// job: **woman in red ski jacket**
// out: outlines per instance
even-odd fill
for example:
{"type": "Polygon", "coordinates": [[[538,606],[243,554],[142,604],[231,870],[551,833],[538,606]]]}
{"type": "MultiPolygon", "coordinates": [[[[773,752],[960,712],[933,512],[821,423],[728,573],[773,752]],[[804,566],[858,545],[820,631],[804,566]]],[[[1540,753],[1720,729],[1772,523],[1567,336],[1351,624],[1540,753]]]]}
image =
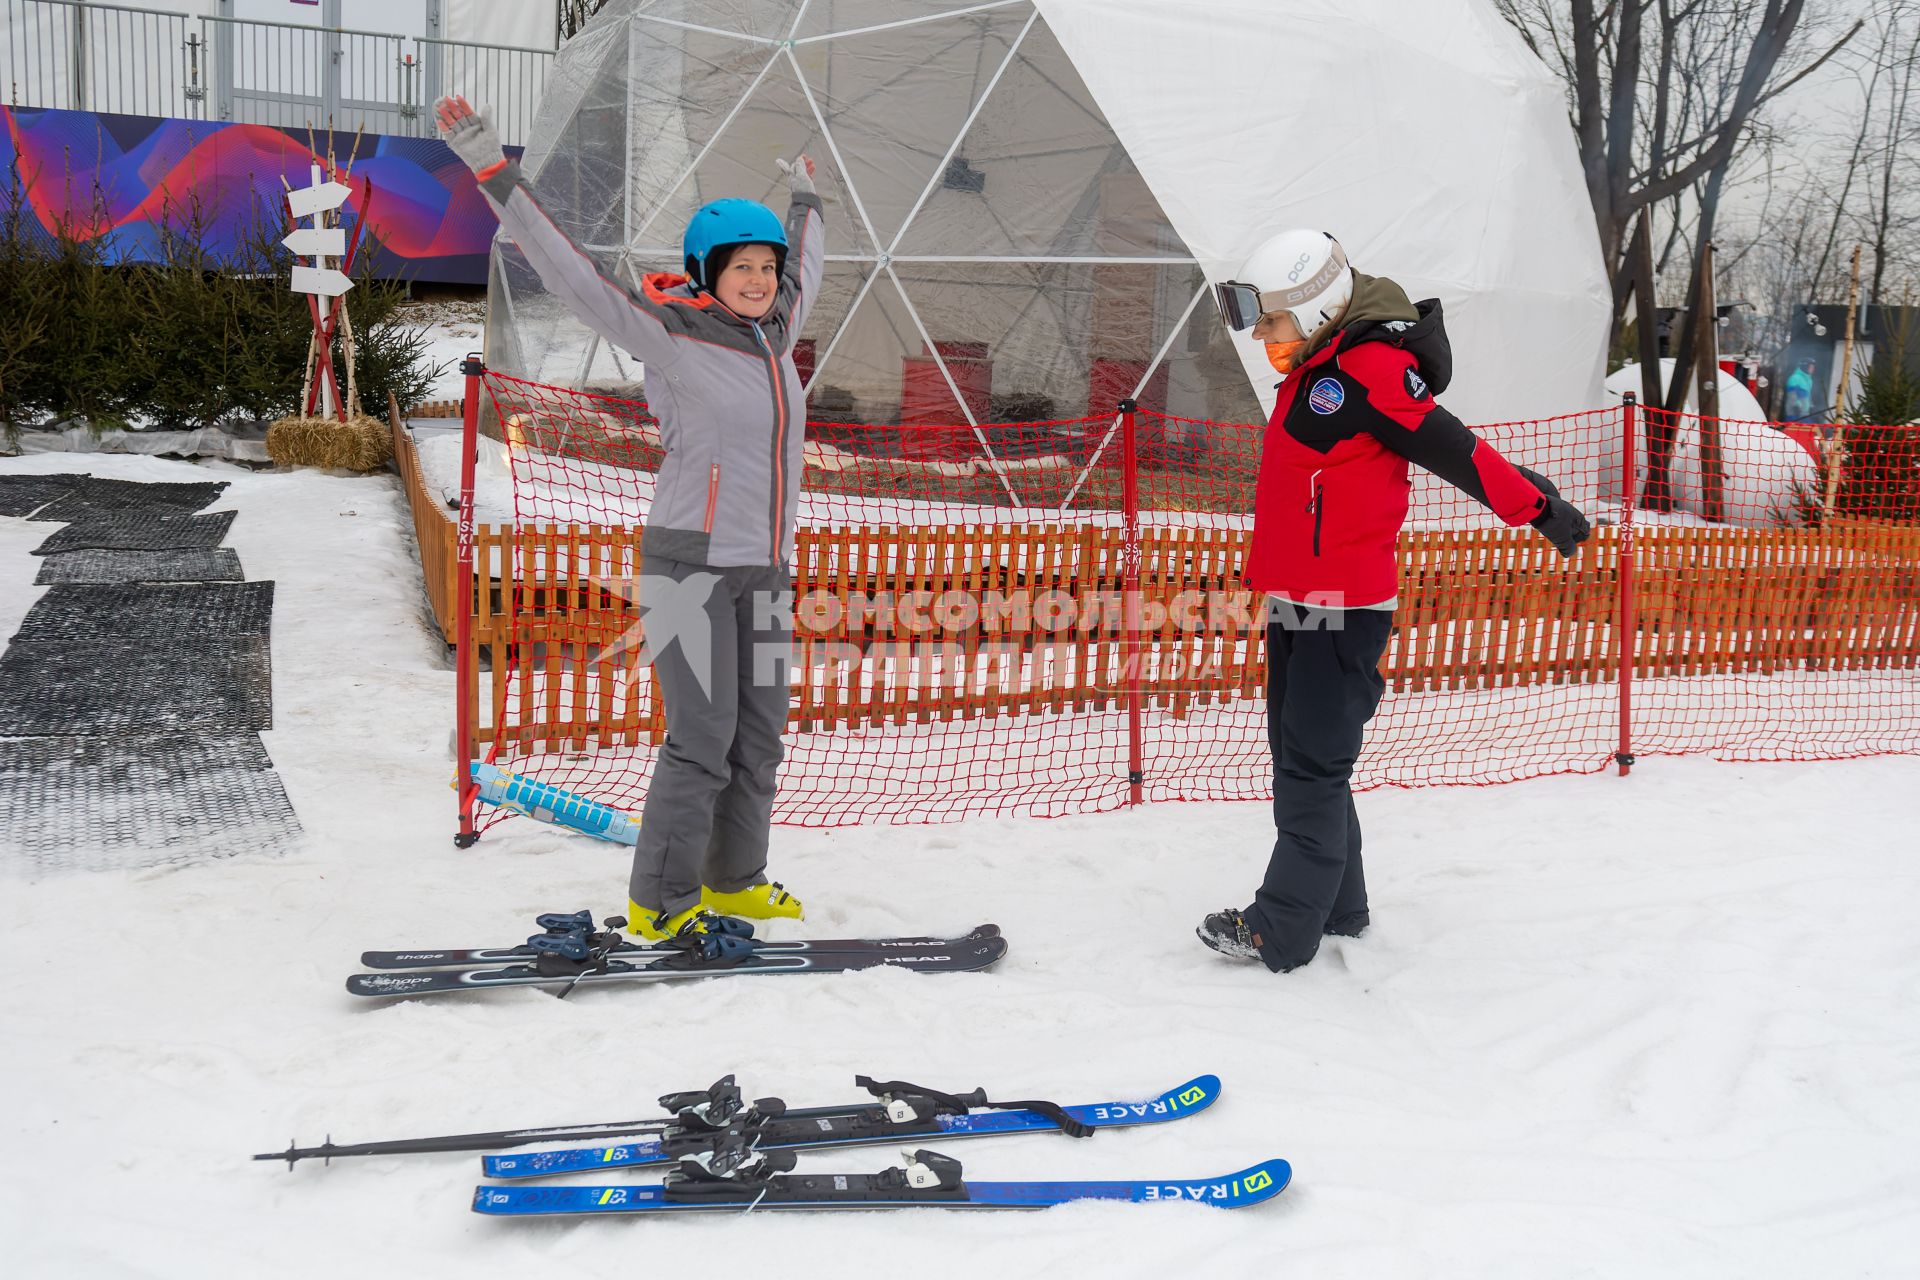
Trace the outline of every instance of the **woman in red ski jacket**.
{"type": "Polygon", "coordinates": [[[1198,936],[1216,950],[1285,971],[1311,961],[1324,934],[1357,935],[1370,921],[1361,857],[1361,832],[1349,785],[1364,731],[1385,689],[1377,668],[1391,632],[1397,589],[1396,541],[1408,513],[1411,465],[1417,464],[1464,490],[1510,526],[1530,524],[1569,557],[1589,534],[1588,522],[1547,479],[1502,457],[1433,399],[1451,382],[1452,357],[1438,300],[1411,303],[1397,283],[1353,271],[1338,243],[1320,231],[1292,231],[1271,238],[1246,262],[1243,279],[1216,286],[1224,321],[1267,343],[1269,359],[1283,376],[1264,442],[1245,581],[1268,596],[1268,735],[1274,763],[1275,847],[1253,904],[1207,915],[1198,936]]]}

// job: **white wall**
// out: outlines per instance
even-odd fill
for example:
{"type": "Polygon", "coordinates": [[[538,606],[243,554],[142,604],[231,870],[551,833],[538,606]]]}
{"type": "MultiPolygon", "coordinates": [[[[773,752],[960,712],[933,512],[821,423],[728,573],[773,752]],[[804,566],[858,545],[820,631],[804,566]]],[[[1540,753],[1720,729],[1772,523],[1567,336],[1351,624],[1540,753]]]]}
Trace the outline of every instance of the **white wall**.
{"type": "MultiPolygon", "coordinates": [[[[83,103],[88,109],[125,114],[184,115],[188,110],[186,37],[199,32],[198,17],[218,12],[218,0],[162,0],[142,7],[156,12],[132,12],[98,6],[84,9],[40,3],[10,4],[0,12],[0,93],[19,106],[70,109],[76,106],[73,70],[76,59],[76,33],[86,51],[88,90],[83,103]]],[[[207,83],[204,61],[201,84],[207,83]]]]}
{"type": "Polygon", "coordinates": [[[446,28],[443,38],[492,44],[509,45],[552,50],[555,46],[557,23],[557,0],[443,0],[446,28]]]}
{"type": "Polygon", "coordinates": [[[340,26],[350,29],[390,33],[413,37],[438,35],[436,31],[428,30],[428,0],[342,0],[340,26]]]}
{"type": "MultiPolygon", "coordinates": [[[[127,1],[133,7],[155,10],[159,10],[196,16],[218,15],[220,11],[220,0],[143,0],[135,5],[132,0],[127,1]]],[[[292,8],[296,7],[282,1],[282,8],[292,8]]]]}
{"type": "MultiPolygon", "coordinates": [[[[251,21],[267,21],[306,26],[322,25],[325,3],[311,4],[298,3],[293,0],[232,0],[226,16],[251,21]]],[[[201,6],[208,12],[222,12],[218,0],[201,6]]]]}

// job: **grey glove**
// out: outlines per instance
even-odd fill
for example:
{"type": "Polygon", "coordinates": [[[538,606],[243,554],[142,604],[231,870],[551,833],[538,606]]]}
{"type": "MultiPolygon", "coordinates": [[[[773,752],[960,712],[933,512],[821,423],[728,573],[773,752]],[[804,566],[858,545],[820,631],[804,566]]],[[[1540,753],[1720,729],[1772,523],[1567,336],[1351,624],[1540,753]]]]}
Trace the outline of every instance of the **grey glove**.
{"type": "Polygon", "coordinates": [[[475,111],[462,96],[441,98],[435,105],[436,116],[445,141],[464,163],[484,180],[504,166],[506,159],[499,137],[483,115],[475,111]]]}
{"type": "Polygon", "coordinates": [[[809,157],[803,154],[790,162],[782,158],[775,160],[778,166],[786,176],[792,195],[806,195],[815,194],[816,190],[813,180],[814,165],[809,157]]]}

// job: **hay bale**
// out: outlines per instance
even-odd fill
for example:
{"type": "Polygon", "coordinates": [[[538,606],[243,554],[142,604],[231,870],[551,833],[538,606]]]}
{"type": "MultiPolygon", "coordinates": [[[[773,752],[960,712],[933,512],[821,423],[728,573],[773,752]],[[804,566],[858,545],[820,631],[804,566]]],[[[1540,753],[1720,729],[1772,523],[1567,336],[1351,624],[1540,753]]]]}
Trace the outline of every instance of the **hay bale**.
{"type": "Polygon", "coordinates": [[[298,416],[281,418],[270,425],[265,442],[268,455],[277,465],[342,468],[365,473],[385,466],[392,458],[391,438],[388,426],[363,414],[346,421],[298,416]]]}

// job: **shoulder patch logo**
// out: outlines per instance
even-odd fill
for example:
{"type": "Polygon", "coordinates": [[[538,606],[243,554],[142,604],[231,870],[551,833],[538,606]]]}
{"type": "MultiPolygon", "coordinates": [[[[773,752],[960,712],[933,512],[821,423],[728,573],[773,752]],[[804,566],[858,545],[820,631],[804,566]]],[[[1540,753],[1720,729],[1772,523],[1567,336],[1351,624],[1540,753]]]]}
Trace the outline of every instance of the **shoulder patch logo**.
{"type": "Polygon", "coordinates": [[[1404,377],[1405,386],[1408,393],[1414,400],[1426,400],[1430,394],[1430,390],[1427,384],[1416,369],[1410,366],[1406,369],[1404,377]]]}
{"type": "Polygon", "coordinates": [[[1308,402],[1312,411],[1321,415],[1331,415],[1340,409],[1344,401],[1344,389],[1338,380],[1330,376],[1322,378],[1314,384],[1309,393],[1308,402]]]}
{"type": "Polygon", "coordinates": [[[1388,332],[1399,333],[1404,332],[1412,327],[1413,322],[1404,320],[1389,321],[1383,326],[1388,332]]]}

